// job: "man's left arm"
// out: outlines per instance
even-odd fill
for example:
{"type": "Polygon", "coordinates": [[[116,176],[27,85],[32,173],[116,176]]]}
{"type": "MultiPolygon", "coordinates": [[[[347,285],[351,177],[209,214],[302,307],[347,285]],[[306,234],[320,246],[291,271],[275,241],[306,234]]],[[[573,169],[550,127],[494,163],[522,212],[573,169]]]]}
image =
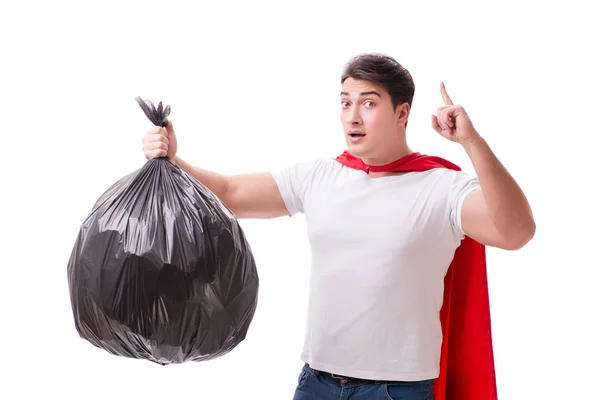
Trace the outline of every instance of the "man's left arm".
{"type": "Polygon", "coordinates": [[[442,83],[440,88],[445,105],[439,108],[437,115],[432,115],[432,127],[441,135],[449,140],[460,143],[466,151],[473,165],[481,187],[471,192],[464,200],[461,210],[461,222],[464,233],[473,239],[483,244],[508,250],[516,250],[521,248],[533,238],[536,228],[531,208],[525,195],[515,180],[497,158],[487,143],[475,129],[468,115],[462,106],[453,104],[442,83]]]}
{"type": "Polygon", "coordinates": [[[483,244],[509,250],[516,250],[521,248],[533,238],[536,228],[531,208],[525,195],[515,180],[501,163],[483,138],[478,137],[473,140],[465,143],[463,145],[473,165],[481,186],[482,187],[471,192],[464,200],[461,211],[461,221],[463,229],[466,235],[483,244]]]}

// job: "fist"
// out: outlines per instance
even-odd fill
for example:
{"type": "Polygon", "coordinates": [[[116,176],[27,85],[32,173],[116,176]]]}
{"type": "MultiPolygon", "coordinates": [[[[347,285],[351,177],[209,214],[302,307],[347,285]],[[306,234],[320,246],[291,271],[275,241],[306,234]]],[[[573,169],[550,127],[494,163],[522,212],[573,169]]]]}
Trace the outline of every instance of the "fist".
{"type": "Polygon", "coordinates": [[[440,85],[440,89],[444,102],[444,106],[438,108],[437,115],[432,115],[432,128],[442,136],[447,139],[464,145],[480,138],[464,108],[459,105],[454,105],[447,92],[443,81],[440,85]]]}
{"type": "Polygon", "coordinates": [[[144,154],[147,160],[162,157],[167,157],[172,160],[175,156],[177,151],[177,142],[174,130],[170,120],[166,128],[156,126],[148,130],[142,140],[144,154]]]}

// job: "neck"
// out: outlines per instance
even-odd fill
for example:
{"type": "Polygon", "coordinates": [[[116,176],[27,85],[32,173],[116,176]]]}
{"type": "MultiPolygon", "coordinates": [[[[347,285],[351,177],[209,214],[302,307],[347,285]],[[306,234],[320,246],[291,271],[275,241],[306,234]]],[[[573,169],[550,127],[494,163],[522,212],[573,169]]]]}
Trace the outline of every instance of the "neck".
{"type": "Polygon", "coordinates": [[[380,166],[388,164],[393,162],[408,155],[414,152],[409,148],[407,144],[403,144],[401,147],[397,148],[383,154],[377,155],[373,157],[369,157],[361,158],[364,163],[371,166],[380,166]]]}

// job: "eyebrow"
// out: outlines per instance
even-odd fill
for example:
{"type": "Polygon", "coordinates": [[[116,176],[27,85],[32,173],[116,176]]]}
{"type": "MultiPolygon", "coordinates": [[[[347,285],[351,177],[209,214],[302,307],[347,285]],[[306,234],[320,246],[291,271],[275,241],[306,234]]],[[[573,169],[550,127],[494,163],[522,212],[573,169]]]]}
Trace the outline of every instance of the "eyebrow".
{"type": "MultiPolygon", "coordinates": [[[[362,96],[375,95],[381,98],[381,95],[376,91],[367,91],[365,92],[361,92],[360,94],[361,98],[362,96]]],[[[343,92],[342,90],[341,95],[344,95],[349,96],[349,93],[347,92],[343,92]]]]}

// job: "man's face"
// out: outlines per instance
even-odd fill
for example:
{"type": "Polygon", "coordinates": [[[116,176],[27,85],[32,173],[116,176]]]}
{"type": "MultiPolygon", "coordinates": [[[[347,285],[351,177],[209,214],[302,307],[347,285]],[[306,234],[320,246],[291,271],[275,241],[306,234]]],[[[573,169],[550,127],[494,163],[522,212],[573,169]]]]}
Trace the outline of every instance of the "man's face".
{"type": "Polygon", "coordinates": [[[404,131],[403,127],[408,116],[408,104],[400,105],[394,111],[390,96],[387,91],[372,82],[348,78],[343,82],[341,94],[341,120],[345,135],[346,143],[351,154],[362,159],[379,159],[389,152],[390,146],[396,147],[398,140],[404,131]]]}

